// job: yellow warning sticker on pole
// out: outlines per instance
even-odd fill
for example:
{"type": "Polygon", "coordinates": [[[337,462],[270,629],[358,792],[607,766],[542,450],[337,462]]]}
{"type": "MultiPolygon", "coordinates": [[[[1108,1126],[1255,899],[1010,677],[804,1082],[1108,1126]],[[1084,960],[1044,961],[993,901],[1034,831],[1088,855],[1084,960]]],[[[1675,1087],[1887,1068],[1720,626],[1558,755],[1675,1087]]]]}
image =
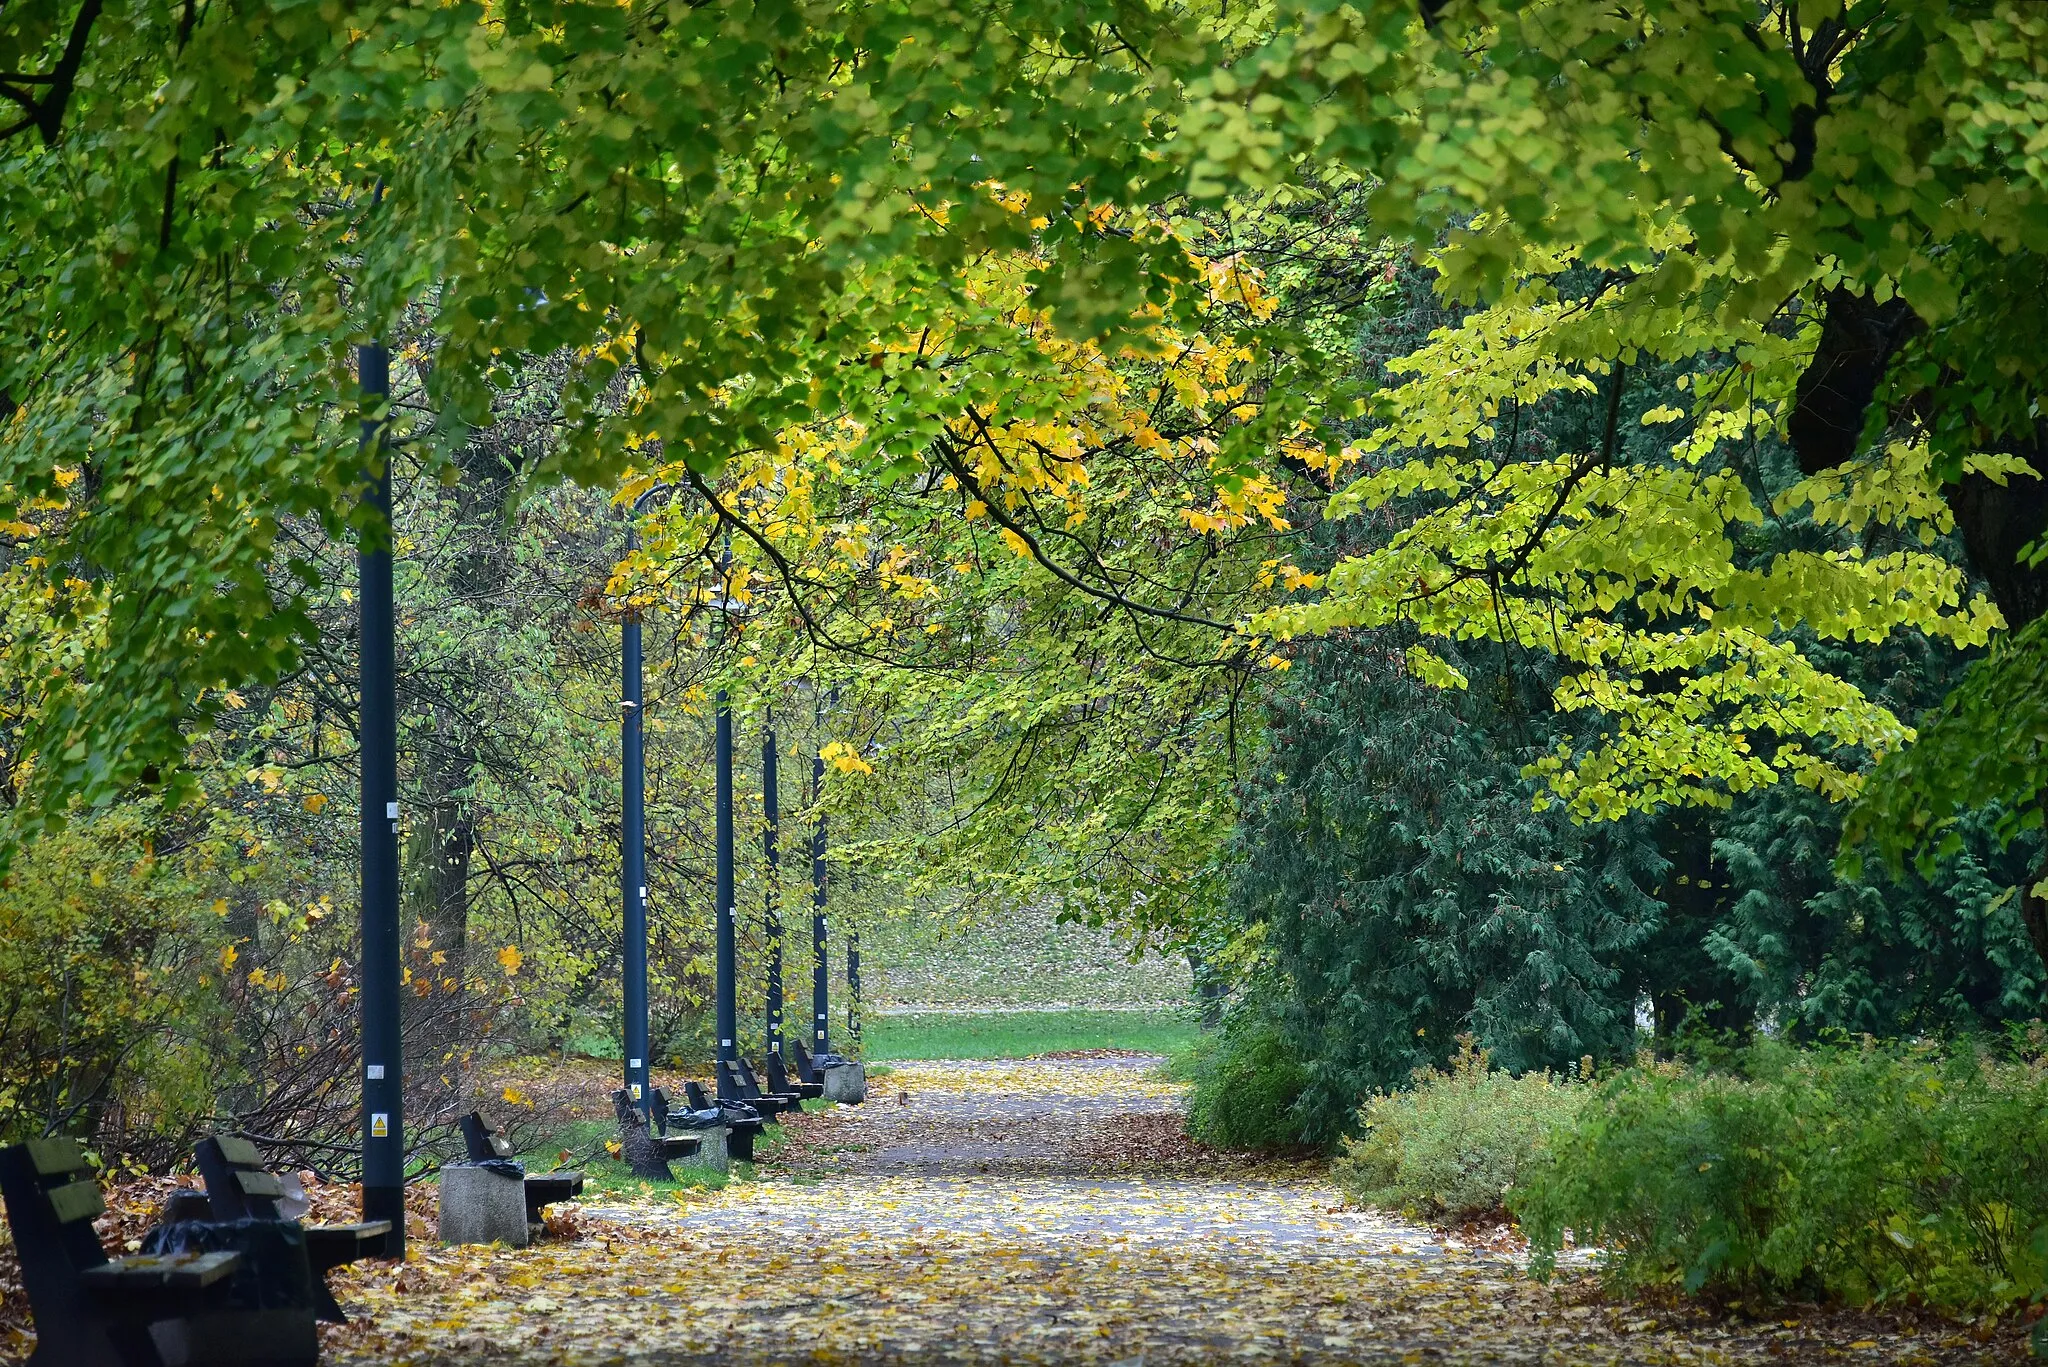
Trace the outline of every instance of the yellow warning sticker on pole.
{"type": "Polygon", "coordinates": [[[373,1113],[371,1119],[371,1137],[376,1138],[388,1138],[390,1130],[388,1113],[373,1113]]]}

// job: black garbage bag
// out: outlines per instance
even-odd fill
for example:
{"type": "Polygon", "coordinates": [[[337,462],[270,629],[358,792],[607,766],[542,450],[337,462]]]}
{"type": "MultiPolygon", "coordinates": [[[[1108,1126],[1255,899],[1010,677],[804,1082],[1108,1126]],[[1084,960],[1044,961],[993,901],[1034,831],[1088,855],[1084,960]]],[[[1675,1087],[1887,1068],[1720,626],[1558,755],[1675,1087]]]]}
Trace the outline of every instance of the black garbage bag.
{"type": "Polygon", "coordinates": [[[234,1251],[243,1255],[227,1292],[227,1305],[241,1310],[312,1309],[317,1304],[303,1226],[291,1220],[252,1219],[232,1220],[175,1220],[153,1227],[144,1238],[141,1252],[154,1255],[234,1251]]]}
{"type": "Polygon", "coordinates": [[[825,1052],[813,1057],[813,1069],[820,1071],[850,1064],[855,1061],[837,1052],[825,1052]]]}

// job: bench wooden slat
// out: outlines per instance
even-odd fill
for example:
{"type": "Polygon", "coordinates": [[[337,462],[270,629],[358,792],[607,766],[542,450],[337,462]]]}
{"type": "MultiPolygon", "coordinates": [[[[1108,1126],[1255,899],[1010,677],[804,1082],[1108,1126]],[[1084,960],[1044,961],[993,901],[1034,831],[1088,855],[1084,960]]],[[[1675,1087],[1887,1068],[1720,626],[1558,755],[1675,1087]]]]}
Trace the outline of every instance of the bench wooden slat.
{"type": "Polygon", "coordinates": [[[497,1156],[504,1158],[512,1158],[515,1154],[514,1148],[508,1139],[501,1134],[493,1133],[490,1137],[490,1144],[497,1156]]]}
{"type": "Polygon", "coordinates": [[[254,1143],[244,1137],[232,1135],[217,1135],[216,1140],[222,1153],[229,1163],[236,1166],[260,1168],[264,1165],[261,1155],[254,1143]]]}
{"type": "Polygon", "coordinates": [[[56,1137],[29,1141],[25,1146],[36,1172],[43,1176],[54,1176],[85,1170],[88,1166],[83,1150],[76,1140],[66,1137],[56,1137]]]}
{"type": "Polygon", "coordinates": [[[275,1200],[283,1198],[284,1193],[282,1183],[274,1174],[259,1169],[255,1171],[238,1171],[235,1175],[237,1183],[245,1195],[275,1200]]]}
{"type": "Polygon", "coordinates": [[[142,1290],[161,1289],[179,1291],[198,1290],[222,1281],[241,1265],[241,1253],[231,1251],[198,1254],[170,1255],[135,1255],[116,1259],[79,1273],[81,1283],[101,1294],[130,1294],[142,1290]]]}
{"type": "Polygon", "coordinates": [[[102,1194],[96,1181],[88,1179],[70,1183],[51,1189],[47,1196],[60,1225],[84,1220],[89,1221],[103,1213],[105,1208],[102,1194]]]}
{"type": "Polygon", "coordinates": [[[387,1219],[346,1225],[304,1226],[308,1239],[336,1239],[349,1238],[360,1240],[379,1238],[389,1234],[393,1223],[387,1219]]]}

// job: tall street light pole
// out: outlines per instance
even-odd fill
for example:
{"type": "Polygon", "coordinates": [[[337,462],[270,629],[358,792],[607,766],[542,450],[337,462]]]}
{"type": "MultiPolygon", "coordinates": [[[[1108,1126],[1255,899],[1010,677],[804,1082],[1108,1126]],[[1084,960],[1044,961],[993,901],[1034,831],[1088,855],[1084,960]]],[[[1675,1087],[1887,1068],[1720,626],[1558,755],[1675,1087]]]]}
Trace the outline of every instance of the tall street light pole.
{"type": "Polygon", "coordinates": [[[811,788],[811,799],[815,814],[811,845],[812,898],[813,902],[812,933],[814,960],[812,990],[814,1053],[830,1052],[829,997],[830,968],[827,913],[827,874],[826,863],[827,819],[821,804],[825,765],[822,755],[824,712],[824,702],[821,695],[817,701],[811,788]]]}
{"type": "Polygon", "coordinates": [[[847,980],[848,994],[847,1015],[849,1040],[855,1057],[860,1055],[862,1023],[861,1015],[860,942],[858,926],[850,923],[846,932],[847,980]]]}
{"type": "Polygon", "coordinates": [[[771,708],[767,715],[762,751],[764,819],[764,849],[767,872],[764,923],[767,946],[767,966],[765,1028],[765,1051],[779,1058],[783,1055],[784,988],[783,983],[783,929],[781,919],[779,875],[779,836],[778,749],[771,708]]]}
{"type": "MultiPolygon", "coordinates": [[[[721,688],[715,695],[716,982],[715,1020],[718,1062],[723,1065],[737,1062],[736,961],[736,935],[734,896],[732,723],[727,692],[721,688]]],[[[717,1069],[717,1093],[720,1099],[738,1099],[725,1066],[717,1069]]]]}
{"type": "MultiPolygon", "coordinates": [[[[646,1110],[652,1103],[649,1089],[648,894],[645,857],[644,767],[644,690],[642,629],[639,609],[629,605],[622,620],[622,778],[623,782],[622,869],[624,992],[624,1082],[631,1100],[646,1110]]],[[[627,551],[637,549],[637,523],[644,495],[630,509],[627,551]]]]}
{"type": "Polygon", "coordinates": [[[364,1221],[390,1221],[384,1256],[403,1258],[405,1235],[405,1165],[398,889],[395,658],[390,447],[385,440],[390,389],[388,352],[380,340],[357,348],[364,414],[360,438],[368,484],[359,551],[361,935],[360,1002],[363,1075],[361,1117],[363,1160],[361,1204],[364,1221]]]}

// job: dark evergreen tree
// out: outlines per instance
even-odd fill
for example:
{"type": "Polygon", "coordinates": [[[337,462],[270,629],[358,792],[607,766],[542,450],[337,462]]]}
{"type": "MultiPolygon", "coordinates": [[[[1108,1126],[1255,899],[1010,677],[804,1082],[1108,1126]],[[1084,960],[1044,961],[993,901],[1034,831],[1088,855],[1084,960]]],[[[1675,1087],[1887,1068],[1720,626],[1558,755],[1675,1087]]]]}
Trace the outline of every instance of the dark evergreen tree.
{"type": "Polygon", "coordinates": [[[1270,709],[1267,755],[1248,788],[1232,889],[1238,915],[1267,926],[1287,985],[1279,1012],[1308,1074],[1296,1112],[1306,1138],[1327,1140],[1348,1122],[1363,1094],[1405,1082],[1413,1069],[1444,1062],[1458,1033],[1472,1032],[1500,1065],[1517,1071],[1627,1053],[1634,1045],[1634,1001],[1621,969],[1626,953],[1657,927],[1660,909],[1649,893],[1663,866],[1640,821],[1576,826],[1561,811],[1536,812],[1522,767],[1546,748],[1551,735],[1540,681],[1467,658],[1470,690],[1442,691],[1412,677],[1404,667],[1404,641],[1392,632],[1333,636],[1303,650],[1270,709]]]}

